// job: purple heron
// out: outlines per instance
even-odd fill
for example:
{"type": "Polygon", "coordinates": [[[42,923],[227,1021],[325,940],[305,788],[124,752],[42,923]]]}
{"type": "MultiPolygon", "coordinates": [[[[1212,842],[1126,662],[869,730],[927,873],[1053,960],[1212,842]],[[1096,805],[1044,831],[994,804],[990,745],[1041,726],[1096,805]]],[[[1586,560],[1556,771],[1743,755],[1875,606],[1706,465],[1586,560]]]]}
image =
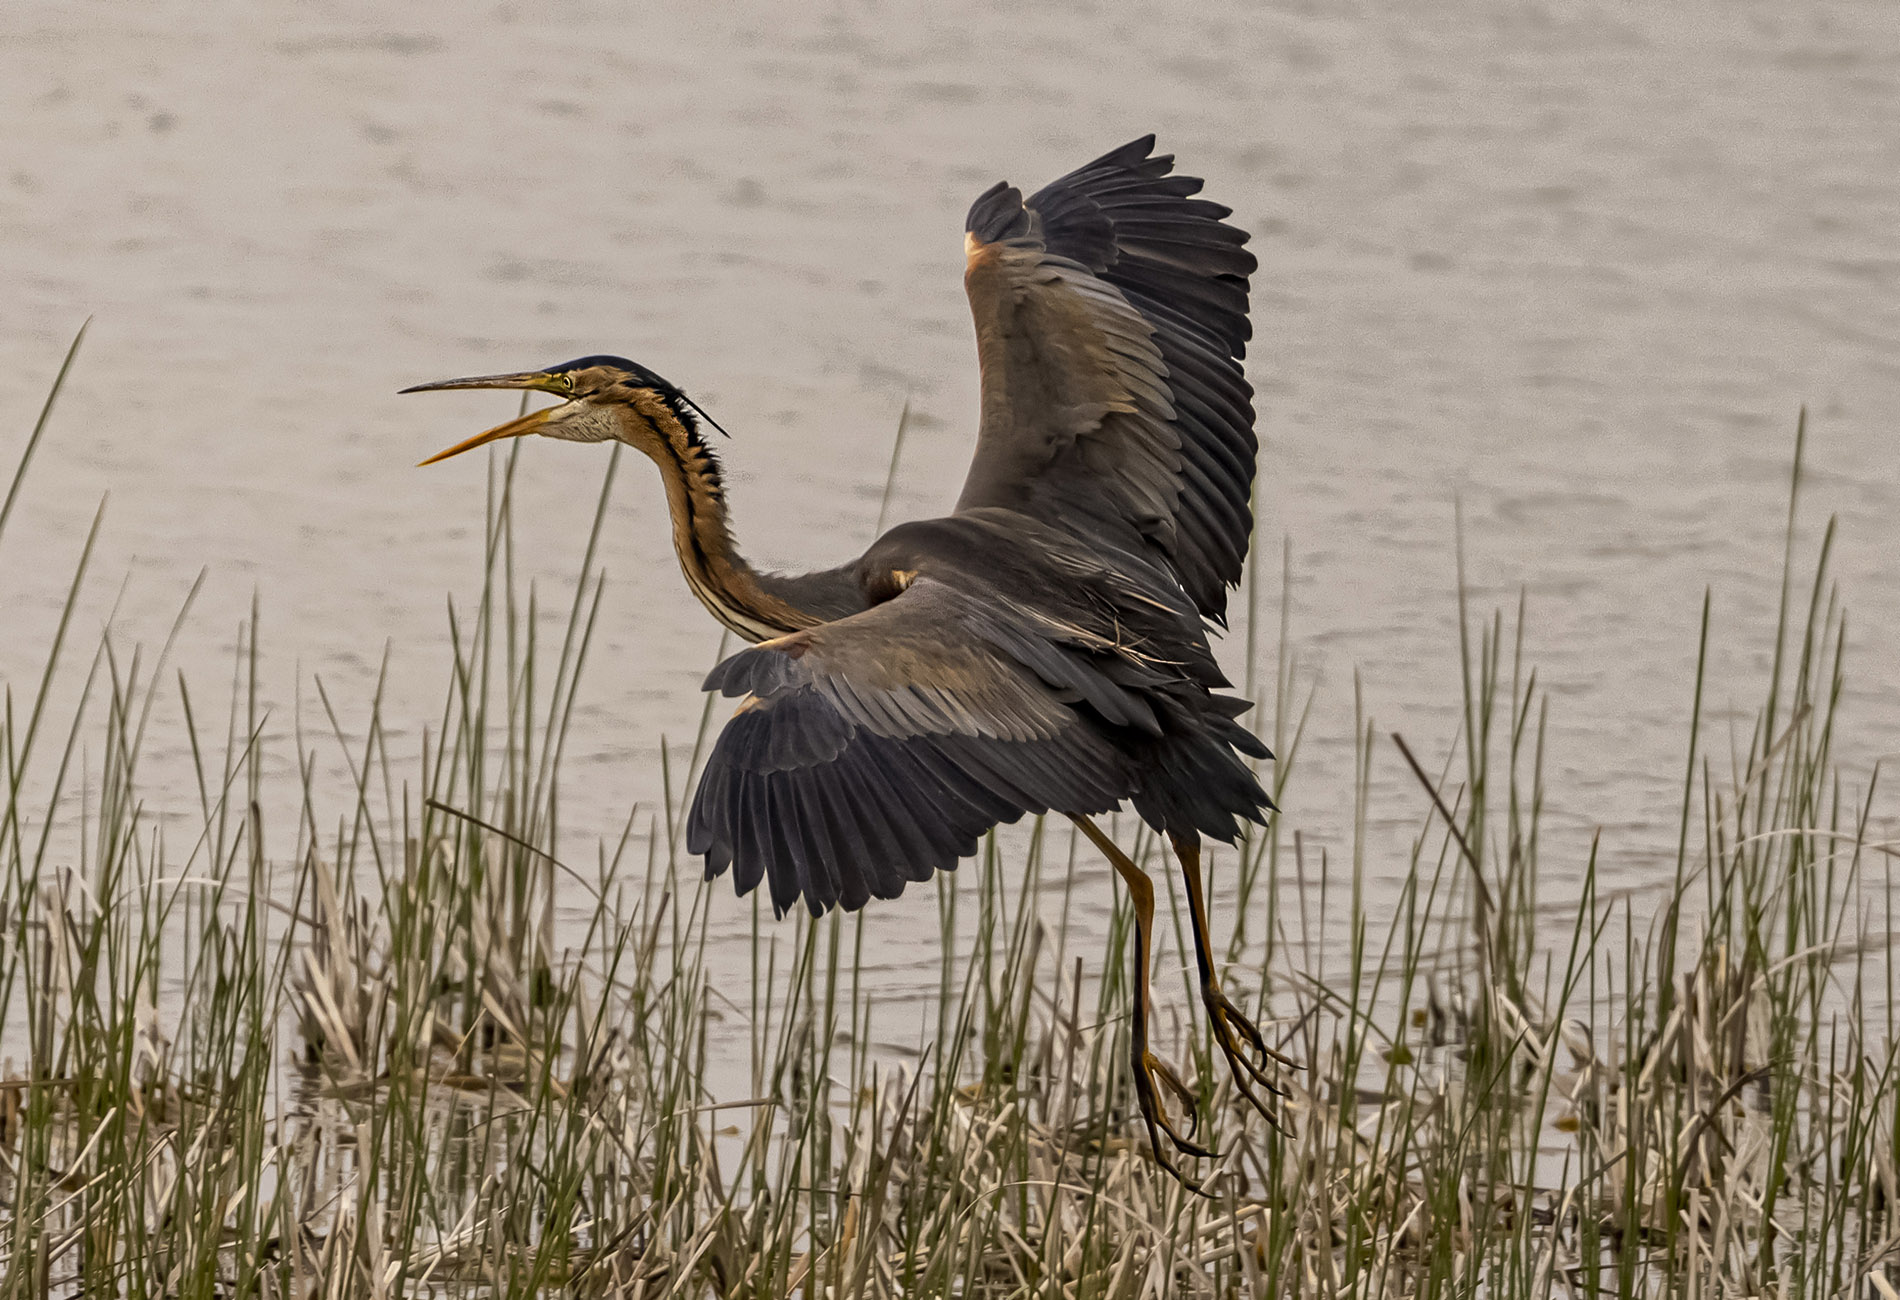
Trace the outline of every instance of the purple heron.
{"type": "Polygon", "coordinates": [[[751,644],[714,667],[705,687],[742,700],[708,758],[688,821],[688,842],[713,878],[731,869],[740,895],[765,883],[779,915],[802,900],[813,915],[889,898],[974,854],[985,831],[1032,813],[1070,816],[1127,883],[1137,928],[1131,1052],[1137,1097],[1156,1159],[1178,1177],[1159,1136],[1191,1156],[1212,1154],[1175,1126],[1158,1091],[1164,1086],[1198,1127],[1195,1095],[1149,1047],[1149,953],[1155,897],[1151,880],[1090,818],[1127,803],[1170,842],[1185,880],[1204,1007],[1240,1093],[1273,1120],[1256,1088],[1276,1091],[1263,1035],[1221,989],[1208,930],[1200,837],[1231,843],[1274,806],[1243,758],[1271,759],[1268,749],[1236,720],[1250,705],[1231,695],[1208,645],[1249,548],[1256,452],[1252,390],[1242,372],[1253,258],[1227,208],[1197,197],[1202,181],[1177,174],[1150,135],[1106,154],[1029,196],[1000,183],[977,198],[967,217],[965,278],[981,368],[981,414],[973,465],[952,514],[891,527],[855,562],[802,576],[757,571],[735,549],[718,460],[700,428],[700,410],[680,388],[625,358],[594,355],[543,370],[451,380],[404,390],[492,388],[544,391],[560,401],[468,439],[425,464],[504,438],[532,433],[575,442],[627,442],[659,466],[686,583],[716,619],[751,644]]]}

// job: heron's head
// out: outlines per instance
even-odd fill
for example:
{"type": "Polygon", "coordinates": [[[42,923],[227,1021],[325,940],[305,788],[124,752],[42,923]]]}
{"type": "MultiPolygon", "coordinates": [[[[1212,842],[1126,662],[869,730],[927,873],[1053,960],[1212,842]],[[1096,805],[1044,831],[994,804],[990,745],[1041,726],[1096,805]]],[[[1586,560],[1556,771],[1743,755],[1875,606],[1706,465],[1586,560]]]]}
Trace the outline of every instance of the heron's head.
{"type": "Polygon", "coordinates": [[[654,456],[664,447],[697,442],[696,407],[681,390],[648,369],[624,358],[597,355],[582,358],[543,370],[455,379],[412,386],[402,393],[464,389],[510,389],[548,393],[562,400],[484,431],[421,462],[426,466],[498,439],[535,434],[584,443],[621,439],[654,456]]]}

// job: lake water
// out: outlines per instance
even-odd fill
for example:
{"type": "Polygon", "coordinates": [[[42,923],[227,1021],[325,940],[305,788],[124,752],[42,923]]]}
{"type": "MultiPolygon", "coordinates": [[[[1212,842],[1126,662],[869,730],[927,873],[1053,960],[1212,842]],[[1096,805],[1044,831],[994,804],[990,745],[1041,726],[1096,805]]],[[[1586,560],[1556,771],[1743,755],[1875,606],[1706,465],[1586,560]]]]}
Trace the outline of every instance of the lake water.
{"type": "MultiPolygon", "coordinates": [[[[1437,763],[1454,743],[1458,713],[1455,501],[1475,610],[1528,600],[1527,657],[1552,695],[1544,881],[1555,897],[1574,887],[1592,831],[1603,826],[1606,885],[1649,887],[1672,852],[1702,595],[1715,589],[1711,705],[1747,733],[1771,647],[1796,411],[1811,411],[1806,558],[1828,513],[1841,519],[1834,567],[1854,618],[1841,757],[1864,778],[1900,724],[1900,462],[1900,11],[1887,0],[1809,4],[1364,3],[775,6],[716,14],[561,4],[467,5],[14,4],[0,20],[0,455],[10,462],[80,321],[94,325],[0,554],[0,675],[19,693],[37,668],[95,504],[110,494],[101,548],[75,635],[157,643],[201,568],[207,576],[176,656],[201,693],[219,696],[238,623],[259,600],[273,761],[291,791],[293,721],[320,738],[317,678],[359,734],[386,649],[385,713],[401,751],[439,711],[449,655],[445,599],[477,588],[484,458],[417,471],[417,460],[513,412],[508,394],[396,397],[410,383],[617,351],[685,385],[735,434],[727,455],[741,544],[773,567],[835,562],[871,539],[899,411],[912,408],[892,515],[937,513],[953,500],[975,428],[976,376],[960,280],[964,207],[998,177],[1032,186],[1149,129],[1256,235],[1256,342],[1248,360],[1261,414],[1262,671],[1270,681],[1286,548],[1297,697],[1316,700],[1286,806],[1312,851],[1350,852],[1354,674],[1369,714],[1437,763]]],[[[563,849],[577,858],[659,788],[659,737],[690,741],[719,633],[677,577],[652,472],[629,460],[604,547],[609,587],[569,752],[563,849]]],[[[522,448],[517,556],[552,605],[564,605],[606,453],[547,443],[522,448]]],[[[935,908],[884,903],[864,953],[900,997],[934,983],[935,908]]],[[[1368,869],[1375,882],[1397,876],[1424,804],[1394,749],[1375,750],[1368,869]]],[[[182,730],[168,695],[150,741],[150,815],[191,825],[182,730]]],[[[729,902],[713,928],[739,973],[747,908],[729,902]]],[[[1076,918],[1099,930],[1111,896],[1101,868],[1076,918]]],[[[1245,614],[1223,650],[1240,675],[1245,614]]]]}

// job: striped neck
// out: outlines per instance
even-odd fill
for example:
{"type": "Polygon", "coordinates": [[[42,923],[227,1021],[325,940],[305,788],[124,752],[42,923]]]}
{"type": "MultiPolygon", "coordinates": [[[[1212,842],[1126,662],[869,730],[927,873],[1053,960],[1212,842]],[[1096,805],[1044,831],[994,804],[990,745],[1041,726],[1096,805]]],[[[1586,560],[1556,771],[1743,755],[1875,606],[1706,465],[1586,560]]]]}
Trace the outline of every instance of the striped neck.
{"type": "Polygon", "coordinates": [[[633,423],[648,426],[628,439],[648,454],[659,467],[667,494],[675,551],[689,587],[714,617],[740,637],[755,643],[824,621],[766,590],[760,576],[738,552],[732,540],[724,486],[718,461],[689,418],[655,395],[644,391],[633,404],[633,423]]]}

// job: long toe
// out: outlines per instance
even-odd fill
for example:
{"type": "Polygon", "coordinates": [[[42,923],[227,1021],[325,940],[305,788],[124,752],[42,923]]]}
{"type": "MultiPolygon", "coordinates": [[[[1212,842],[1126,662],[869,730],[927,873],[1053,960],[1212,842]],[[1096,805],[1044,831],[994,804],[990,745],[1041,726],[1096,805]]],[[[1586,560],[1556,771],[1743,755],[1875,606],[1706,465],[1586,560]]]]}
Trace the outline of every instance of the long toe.
{"type": "MultiPolygon", "coordinates": [[[[1200,1158],[1215,1158],[1217,1153],[1202,1146],[1180,1132],[1170,1119],[1155,1083],[1156,1077],[1193,1113],[1194,1098],[1172,1069],[1152,1054],[1144,1052],[1140,1060],[1135,1062],[1134,1076],[1138,1102],[1158,1158],[1165,1166],[1168,1162],[1161,1157],[1157,1131],[1165,1134],[1177,1150],[1184,1154],[1200,1158]]],[[[1179,1178],[1179,1172],[1170,1167],[1170,1172],[1179,1178]]]]}
{"type": "Polygon", "coordinates": [[[1249,1017],[1218,988],[1213,988],[1204,999],[1211,1016],[1217,1007],[1228,1022],[1264,1060],[1269,1059],[1288,1069],[1298,1069],[1297,1063],[1265,1042],[1263,1035],[1249,1017]]]}
{"type": "Polygon", "coordinates": [[[1237,1090],[1245,1101],[1275,1129],[1283,1133],[1287,1131],[1280,1114],[1254,1090],[1256,1086],[1274,1095],[1285,1096],[1287,1092],[1265,1071],[1264,1058],[1284,1060],[1266,1047],[1256,1027],[1218,988],[1203,991],[1213,1037],[1227,1063],[1237,1090]],[[1259,1060],[1249,1057],[1242,1049],[1242,1039],[1265,1055],[1259,1060]]]}
{"type": "Polygon", "coordinates": [[[1190,1139],[1197,1139],[1201,1122],[1199,1098],[1182,1080],[1177,1072],[1166,1062],[1150,1053],[1145,1055],[1144,1065],[1152,1078],[1158,1078],[1180,1105],[1186,1117],[1187,1132],[1190,1139]]]}
{"type": "Polygon", "coordinates": [[[1266,1062],[1272,1061],[1289,1068],[1294,1068],[1293,1062],[1267,1045],[1256,1026],[1223,992],[1216,988],[1204,991],[1204,1002],[1215,1037],[1232,1068],[1243,1069],[1256,1084],[1277,1095],[1284,1096],[1286,1092],[1268,1071],[1266,1062]],[[1254,1059],[1243,1054],[1236,1035],[1258,1054],[1254,1059]]]}
{"type": "MultiPolygon", "coordinates": [[[[1237,1090],[1243,1099],[1275,1129],[1284,1133],[1286,1129],[1279,1115],[1254,1089],[1254,1084],[1259,1078],[1258,1068],[1240,1054],[1230,1035],[1225,1033],[1217,1024],[1215,1031],[1216,1042],[1227,1062],[1237,1090]]],[[[1261,1086],[1277,1091],[1269,1082],[1261,1086]]]]}

